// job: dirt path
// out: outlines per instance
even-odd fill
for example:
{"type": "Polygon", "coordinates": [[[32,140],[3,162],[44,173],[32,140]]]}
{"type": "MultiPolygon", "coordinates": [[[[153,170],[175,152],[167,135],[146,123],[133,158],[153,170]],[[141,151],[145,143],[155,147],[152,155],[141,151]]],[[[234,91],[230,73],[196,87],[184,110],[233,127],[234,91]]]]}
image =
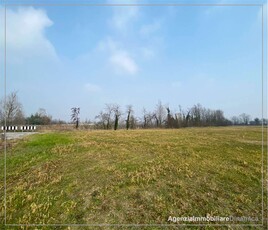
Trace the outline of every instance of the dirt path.
{"type": "MultiPolygon", "coordinates": [[[[38,133],[39,132],[7,132],[6,134],[7,140],[10,140],[22,138],[26,136],[38,133]]],[[[3,134],[4,135],[2,132],[1,134],[1,138],[3,134]]]]}

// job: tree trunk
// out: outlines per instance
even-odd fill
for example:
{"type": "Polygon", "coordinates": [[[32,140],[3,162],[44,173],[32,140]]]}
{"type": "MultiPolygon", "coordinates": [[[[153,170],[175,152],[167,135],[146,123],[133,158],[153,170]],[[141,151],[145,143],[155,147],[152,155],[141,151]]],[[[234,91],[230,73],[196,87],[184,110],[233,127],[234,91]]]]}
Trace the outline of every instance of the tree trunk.
{"type": "Polygon", "coordinates": [[[126,129],[128,130],[130,126],[130,121],[129,123],[130,117],[130,112],[128,112],[128,114],[126,122],[126,129]]]}
{"type": "Polygon", "coordinates": [[[116,114],[115,119],[114,130],[117,130],[118,126],[118,116],[116,114]]]}

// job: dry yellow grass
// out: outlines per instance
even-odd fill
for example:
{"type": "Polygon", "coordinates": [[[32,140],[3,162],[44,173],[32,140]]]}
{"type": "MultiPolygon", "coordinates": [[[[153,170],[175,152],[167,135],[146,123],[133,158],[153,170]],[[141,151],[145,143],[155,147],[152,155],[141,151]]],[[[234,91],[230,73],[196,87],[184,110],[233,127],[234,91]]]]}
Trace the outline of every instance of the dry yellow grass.
{"type": "MultiPolygon", "coordinates": [[[[194,128],[174,130],[142,130],[94,131],[50,132],[46,134],[31,136],[20,142],[8,152],[7,163],[7,223],[64,223],[68,224],[75,223],[94,224],[98,223],[115,224],[171,224],[168,220],[168,216],[246,216],[262,218],[262,183],[261,164],[262,158],[261,127],[224,127],[222,128],[194,128]]],[[[264,149],[268,149],[265,142],[264,149]]]]}

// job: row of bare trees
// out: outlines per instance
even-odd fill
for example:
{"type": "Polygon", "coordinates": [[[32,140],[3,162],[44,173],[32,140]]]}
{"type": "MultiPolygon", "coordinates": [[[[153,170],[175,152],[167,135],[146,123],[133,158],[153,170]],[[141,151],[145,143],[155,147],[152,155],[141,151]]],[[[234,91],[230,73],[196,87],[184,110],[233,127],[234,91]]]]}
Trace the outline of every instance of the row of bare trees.
{"type": "Polygon", "coordinates": [[[219,110],[213,110],[207,109],[203,107],[199,104],[195,105],[190,109],[184,110],[179,106],[179,112],[172,112],[169,106],[164,106],[160,100],[156,105],[154,111],[148,111],[144,108],[142,113],[142,117],[135,117],[134,114],[133,106],[129,105],[127,106],[125,111],[120,110],[120,106],[116,104],[106,104],[104,109],[96,117],[96,127],[106,129],[112,129],[116,130],[120,125],[120,128],[126,127],[126,129],[139,127],[140,128],[178,128],[182,127],[205,126],[217,126],[232,125],[231,121],[225,118],[223,111],[219,110]]]}
{"type": "MultiPolygon", "coordinates": [[[[95,118],[94,126],[99,129],[112,129],[116,130],[119,128],[131,129],[140,128],[173,128],[190,127],[213,126],[240,125],[256,125],[267,124],[267,119],[262,120],[258,118],[251,120],[250,116],[244,113],[238,116],[233,116],[230,121],[225,117],[222,110],[214,110],[208,109],[198,104],[184,110],[180,105],[177,110],[173,110],[167,105],[163,105],[161,101],[158,101],[153,110],[149,111],[144,108],[140,117],[136,116],[132,105],[128,105],[123,109],[117,104],[106,104],[104,108],[95,118]]],[[[68,123],[64,121],[54,121],[51,116],[47,114],[45,109],[39,109],[35,114],[31,114],[28,118],[24,116],[22,104],[19,102],[18,93],[16,92],[11,92],[5,99],[0,101],[0,121],[1,125],[20,125],[24,124],[35,125],[61,124],[63,123],[68,123]]],[[[72,108],[71,120],[74,124],[78,129],[79,121],[80,108],[76,108],[72,108]]]]}
{"type": "MultiPolygon", "coordinates": [[[[117,104],[106,104],[104,110],[103,110],[95,117],[96,121],[96,127],[98,128],[109,129],[113,128],[115,130],[119,129],[119,125],[122,126],[122,123],[120,119],[122,117],[123,113],[120,108],[121,107],[117,104]]],[[[126,129],[135,128],[135,124],[136,122],[134,117],[134,113],[132,105],[128,105],[126,108],[126,121],[125,119],[126,125],[126,129]]]]}
{"type": "Polygon", "coordinates": [[[179,111],[179,112],[172,114],[168,106],[167,111],[167,119],[166,124],[168,128],[192,127],[195,126],[195,127],[204,126],[222,126],[229,125],[231,124],[229,120],[225,118],[224,114],[222,110],[213,110],[202,107],[200,104],[196,104],[198,105],[195,105],[191,108],[186,110],[182,110],[180,106],[179,111]]]}
{"type": "Polygon", "coordinates": [[[214,110],[206,108],[199,104],[195,105],[190,108],[185,110],[180,106],[179,106],[177,111],[172,111],[170,107],[163,105],[160,100],[156,105],[154,111],[147,111],[144,107],[143,109],[141,117],[135,117],[133,107],[132,105],[128,105],[125,110],[121,110],[119,105],[115,104],[106,104],[104,109],[96,117],[95,127],[102,129],[112,129],[112,127],[115,131],[118,127],[123,128],[129,129],[140,128],[171,128],[194,127],[218,126],[237,125],[256,125],[267,124],[267,119],[262,120],[258,118],[251,120],[249,115],[244,113],[236,117],[234,117],[230,120],[225,117],[223,111],[218,109],[214,110]]]}
{"type": "Polygon", "coordinates": [[[219,110],[213,110],[207,109],[203,107],[199,104],[195,105],[191,108],[184,111],[180,105],[178,111],[172,112],[169,106],[164,107],[159,101],[154,112],[146,112],[146,110],[143,111],[143,128],[152,127],[178,128],[182,127],[205,126],[218,126],[229,125],[230,123],[224,116],[223,111],[219,110]]]}

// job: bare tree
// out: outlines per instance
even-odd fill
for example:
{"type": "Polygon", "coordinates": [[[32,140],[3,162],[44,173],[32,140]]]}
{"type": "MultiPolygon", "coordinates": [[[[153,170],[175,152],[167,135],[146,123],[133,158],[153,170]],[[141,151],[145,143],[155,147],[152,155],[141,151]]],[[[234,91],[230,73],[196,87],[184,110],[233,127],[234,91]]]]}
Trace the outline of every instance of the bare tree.
{"type": "Polygon", "coordinates": [[[100,125],[104,127],[103,128],[108,130],[109,129],[112,127],[113,121],[114,123],[114,129],[116,125],[116,129],[118,128],[119,120],[120,115],[121,117],[121,112],[119,106],[120,105],[112,104],[105,104],[105,108],[103,112],[102,110],[95,118],[99,120],[99,122],[97,123],[102,124],[100,125]],[[112,117],[114,114],[114,120],[112,117]]]}
{"type": "Polygon", "coordinates": [[[121,115],[120,106],[116,104],[114,104],[112,108],[113,108],[112,110],[114,114],[114,130],[117,130],[118,128],[119,119],[121,115]]]}
{"type": "Polygon", "coordinates": [[[41,118],[41,123],[45,125],[47,125],[51,123],[52,117],[52,116],[47,114],[46,110],[43,108],[39,108],[39,109],[36,114],[41,118]]]}
{"type": "Polygon", "coordinates": [[[6,100],[1,100],[0,105],[0,118],[2,122],[6,119],[6,124],[8,125],[12,125],[17,124],[24,123],[24,116],[22,108],[22,104],[20,103],[18,98],[17,91],[13,92],[6,97],[6,100]]]}
{"type": "Polygon", "coordinates": [[[241,118],[242,122],[244,125],[248,125],[250,120],[250,115],[243,113],[238,116],[241,118]]]}
{"type": "Polygon", "coordinates": [[[169,107],[166,108],[167,112],[166,127],[168,128],[172,128],[176,127],[177,123],[177,119],[174,119],[173,115],[172,115],[169,107]]]}
{"type": "Polygon", "coordinates": [[[201,120],[201,112],[202,106],[199,104],[195,105],[191,108],[191,119],[194,126],[200,126],[201,120]]]}
{"type": "Polygon", "coordinates": [[[111,125],[111,117],[113,112],[113,108],[114,109],[112,104],[106,104],[105,107],[105,114],[107,123],[106,124],[106,129],[109,129],[111,125]]]}
{"type": "Polygon", "coordinates": [[[75,124],[76,129],[78,129],[79,123],[79,118],[80,108],[73,107],[72,109],[71,107],[71,113],[72,111],[71,118],[71,119],[75,124]]]}
{"type": "Polygon", "coordinates": [[[147,112],[145,108],[144,107],[142,112],[143,114],[143,128],[146,128],[148,124],[148,117],[147,112]]]}
{"type": "Polygon", "coordinates": [[[190,126],[191,118],[191,110],[187,110],[185,117],[185,126],[190,126]]]}
{"type": "Polygon", "coordinates": [[[166,111],[164,106],[163,106],[161,101],[158,101],[158,105],[157,103],[156,108],[154,114],[154,119],[155,117],[157,127],[161,127],[164,122],[164,120],[166,116],[166,111]]]}
{"type": "Polygon", "coordinates": [[[175,114],[175,118],[177,127],[185,127],[186,125],[186,117],[185,112],[179,104],[179,112],[175,114]]]}
{"type": "Polygon", "coordinates": [[[134,117],[134,115],[131,115],[130,120],[130,127],[131,129],[135,129],[137,126],[138,122],[137,118],[134,117]]]}
{"type": "Polygon", "coordinates": [[[143,128],[149,128],[154,126],[153,120],[156,120],[156,117],[155,113],[147,112],[145,108],[143,108],[143,128]]]}
{"type": "Polygon", "coordinates": [[[100,124],[102,125],[103,129],[109,129],[107,128],[108,126],[108,119],[109,121],[108,116],[108,114],[103,112],[102,110],[95,118],[98,119],[100,124]]]}
{"type": "Polygon", "coordinates": [[[218,126],[225,125],[226,120],[224,116],[224,112],[221,110],[216,110],[215,113],[216,123],[214,124],[218,126]]]}
{"type": "Polygon", "coordinates": [[[127,131],[130,127],[130,122],[132,119],[131,118],[133,111],[132,105],[127,105],[127,112],[126,127],[127,131]]]}

